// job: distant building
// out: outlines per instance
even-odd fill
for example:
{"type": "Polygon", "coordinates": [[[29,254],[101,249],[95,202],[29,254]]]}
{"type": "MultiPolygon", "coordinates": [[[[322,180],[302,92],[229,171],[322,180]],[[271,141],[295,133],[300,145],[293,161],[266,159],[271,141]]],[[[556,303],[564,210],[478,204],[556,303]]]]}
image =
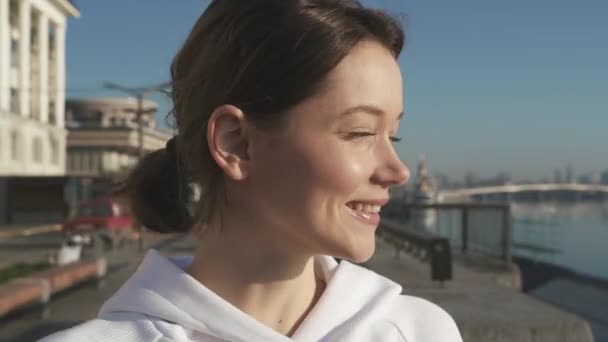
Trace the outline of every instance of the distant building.
{"type": "Polygon", "coordinates": [[[601,175],[599,172],[595,171],[591,173],[590,178],[592,184],[601,184],[601,175]]]}
{"type": "Polygon", "coordinates": [[[464,181],[465,187],[474,187],[478,185],[478,178],[476,174],[472,171],[467,171],[465,174],[464,181]]]}
{"type": "MultiPolygon", "coordinates": [[[[124,177],[129,170],[135,165],[139,158],[139,131],[136,113],[137,103],[134,98],[92,98],[90,99],[69,99],[66,103],[66,126],[68,130],[67,145],[67,173],[71,180],[71,201],[76,201],[105,194],[109,189],[109,184],[124,177]]],[[[145,153],[163,148],[172,135],[168,130],[159,129],[156,125],[154,113],[158,107],[154,101],[145,100],[143,108],[147,114],[142,117],[144,128],[143,149],[145,153]]]]}
{"type": "Polygon", "coordinates": [[[608,185],[608,170],[607,170],[603,172],[601,176],[601,183],[604,184],[608,185]]]}
{"type": "Polygon", "coordinates": [[[435,177],[437,187],[442,189],[449,188],[450,186],[450,180],[448,175],[444,173],[438,172],[437,173],[436,171],[434,179],[435,177]]]}
{"type": "Polygon", "coordinates": [[[601,182],[601,177],[599,172],[592,172],[587,174],[581,175],[578,179],[578,183],[583,184],[600,184],[601,182]]]}
{"type": "Polygon", "coordinates": [[[67,17],[79,17],[79,10],[68,0],[0,0],[0,176],[61,176],[65,174],[65,144],[64,111],[66,66],[65,59],[65,42],[67,17]]]}
{"type": "Polygon", "coordinates": [[[79,17],[80,13],[71,1],[63,0],[0,0],[0,224],[58,220],[64,215],[63,188],[65,180],[65,159],[66,131],[64,125],[65,82],[66,77],[65,44],[68,17],[79,17]]]}
{"type": "Polygon", "coordinates": [[[565,183],[574,183],[575,181],[574,174],[571,166],[569,166],[566,168],[565,175],[565,183]]]}
{"type": "Polygon", "coordinates": [[[561,184],[563,180],[562,179],[562,175],[560,170],[558,169],[556,169],[554,175],[554,183],[559,184],[561,184]]]}
{"type": "Polygon", "coordinates": [[[504,185],[511,184],[512,182],[512,177],[510,173],[504,171],[499,173],[498,174],[494,180],[494,184],[499,185],[504,185]]]}

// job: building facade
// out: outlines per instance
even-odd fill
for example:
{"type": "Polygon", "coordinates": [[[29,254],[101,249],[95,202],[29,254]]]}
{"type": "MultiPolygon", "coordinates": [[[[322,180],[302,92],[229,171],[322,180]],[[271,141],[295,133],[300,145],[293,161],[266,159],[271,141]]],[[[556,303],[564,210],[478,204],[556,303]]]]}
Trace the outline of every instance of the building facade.
{"type": "Polygon", "coordinates": [[[66,135],[64,116],[66,67],[65,62],[65,44],[67,21],[68,17],[78,17],[80,13],[70,0],[0,0],[0,177],[55,176],[65,176],[66,164],[66,135]]]}
{"type": "MultiPolygon", "coordinates": [[[[69,202],[76,202],[107,194],[110,190],[111,184],[124,178],[129,170],[134,166],[139,159],[139,126],[137,116],[137,101],[133,98],[93,98],[91,99],[71,99],[66,102],[66,126],[68,130],[67,143],[67,174],[70,180],[69,202]]],[[[142,109],[146,114],[142,116],[143,130],[143,152],[146,153],[163,148],[172,135],[168,130],[164,130],[157,127],[154,114],[158,107],[154,101],[145,100],[142,109]]]]}

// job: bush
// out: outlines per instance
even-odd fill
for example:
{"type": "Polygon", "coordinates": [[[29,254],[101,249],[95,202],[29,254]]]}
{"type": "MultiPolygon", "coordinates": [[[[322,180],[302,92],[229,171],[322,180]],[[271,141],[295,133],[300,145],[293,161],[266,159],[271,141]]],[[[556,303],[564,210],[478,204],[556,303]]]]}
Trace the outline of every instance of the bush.
{"type": "Polygon", "coordinates": [[[52,265],[48,262],[39,262],[37,263],[18,263],[0,270],[0,284],[2,284],[10,281],[10,280],[22,277],[25,277],[31,274],[49,269],[52,265]]]}

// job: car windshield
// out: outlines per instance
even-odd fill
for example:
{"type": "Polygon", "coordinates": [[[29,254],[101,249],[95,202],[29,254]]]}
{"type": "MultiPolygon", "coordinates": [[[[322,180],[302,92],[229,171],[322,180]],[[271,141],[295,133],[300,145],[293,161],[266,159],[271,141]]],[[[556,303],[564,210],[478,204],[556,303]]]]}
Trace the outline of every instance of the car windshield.
{"type": "Polygon", "coordinates": [[[77,216],[98,217],[105,217],[112,216],[112,211],[110,206],[102,205],[83,205],[78,208],[77,216]]]}

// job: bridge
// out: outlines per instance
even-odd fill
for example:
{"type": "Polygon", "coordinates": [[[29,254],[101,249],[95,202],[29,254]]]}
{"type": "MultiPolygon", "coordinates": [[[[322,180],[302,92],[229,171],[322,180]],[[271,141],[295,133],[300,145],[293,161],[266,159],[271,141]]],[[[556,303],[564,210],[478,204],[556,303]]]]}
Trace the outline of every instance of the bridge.
{"type": "Polygon", "coordinates": [[[502,195],[509,197],[513,194],[535,192],[539,194],[553,192],[573,192],[579,194],[594,194],[608,199],[608,185],[595,184],[557,183],[548,183],[546,184],[510,184],[498,186],[491,186],[468,188],[464,189],[446,190],[439,191],[439,195],[445,198],[456,198],[481,196],[502,195]]]}

